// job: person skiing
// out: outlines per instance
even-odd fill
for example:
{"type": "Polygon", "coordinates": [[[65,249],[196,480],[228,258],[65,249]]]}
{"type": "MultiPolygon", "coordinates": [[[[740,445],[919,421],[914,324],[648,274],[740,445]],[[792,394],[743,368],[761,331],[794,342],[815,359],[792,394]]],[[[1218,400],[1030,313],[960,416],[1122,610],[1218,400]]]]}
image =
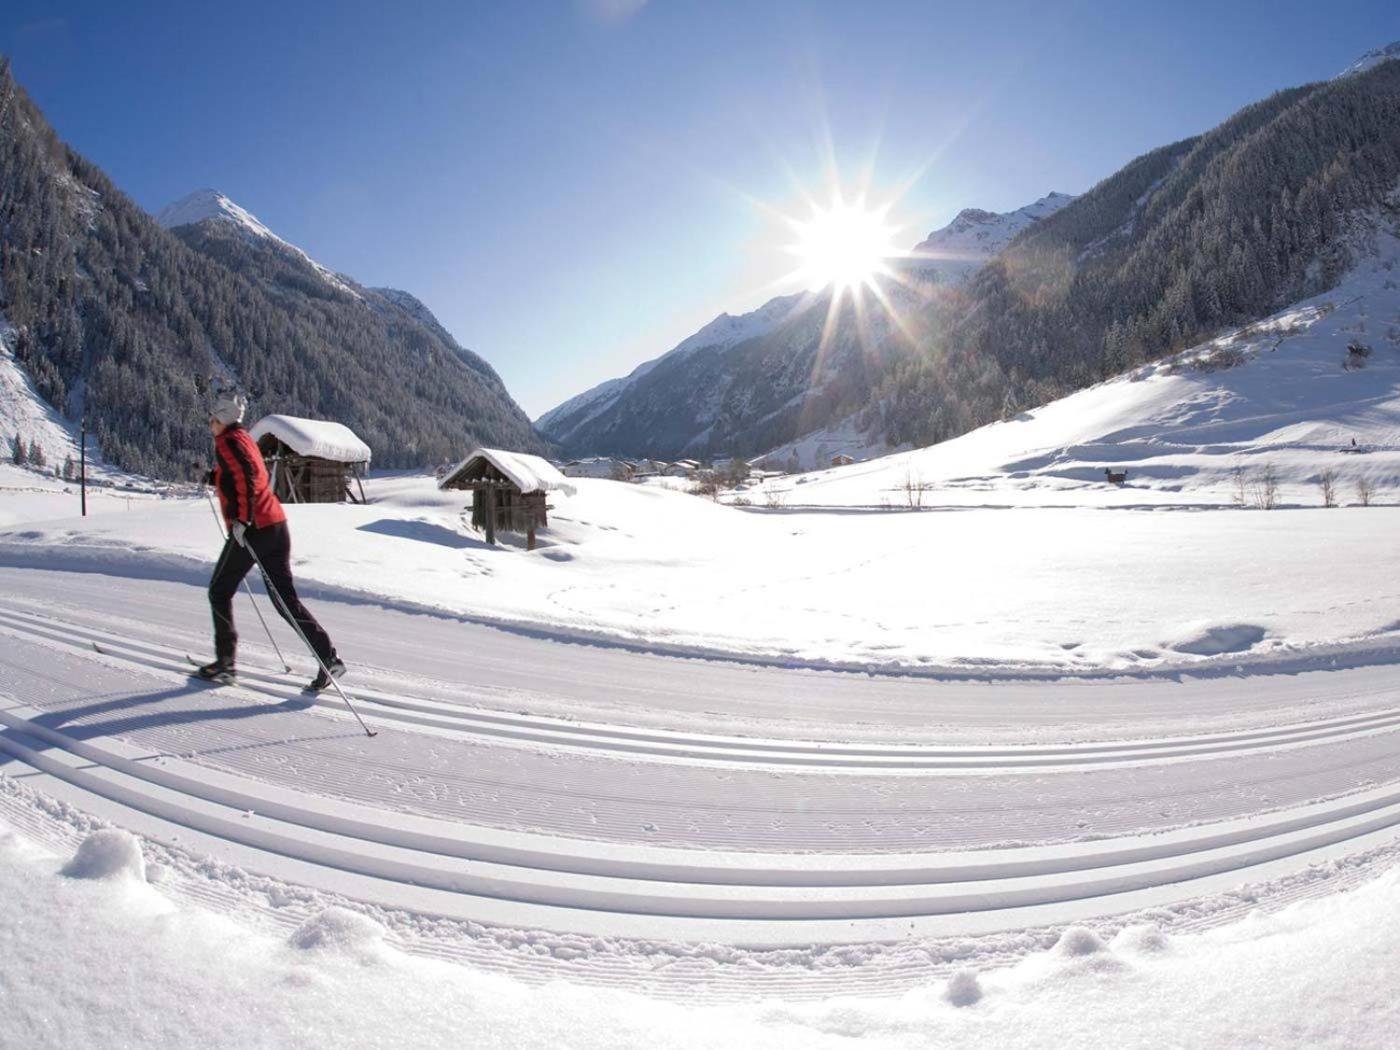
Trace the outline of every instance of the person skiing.
{"type": "Polygon", "coordinates": [[[317,657],[322,668],[307,689],[321,692],[346,671],[327,633],[297,597],[290,565],[290,538],[285,511],[272,491],[260,450],[242,423],[247,401],[239,394],[225,394],[217,398],[210,412],[209,426],[214,439],[215,467],[205,478],[217,491],[228,534],[208,587],[214,629],[215,661],[198,668],[193,674],[202,680],[226,683],[235,680],[237,637],[231,603],[239,585],[257,559],[278,612],[297,629],[317,657]]]}

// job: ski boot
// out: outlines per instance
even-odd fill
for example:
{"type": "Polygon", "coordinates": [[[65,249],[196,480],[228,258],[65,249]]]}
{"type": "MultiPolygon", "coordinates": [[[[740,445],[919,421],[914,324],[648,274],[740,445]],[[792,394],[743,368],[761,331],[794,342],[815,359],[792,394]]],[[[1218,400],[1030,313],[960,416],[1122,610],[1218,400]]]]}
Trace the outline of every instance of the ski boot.
{"type": "Polygon", "coordinates": [[[333,655],[325,667],[319,671],[315,679],[306,686],[306,692],[318,693],[330,687],[334,678],[339,679],[346,671],[346,664],[337,656],[333,655]]]}
{"type": "Polygon", "coordinates": [[[215,684],[232,684],[236,679],[236,669],[233,664],[216,661],[197,667],[192,673],[192,677],[215,684]]]}

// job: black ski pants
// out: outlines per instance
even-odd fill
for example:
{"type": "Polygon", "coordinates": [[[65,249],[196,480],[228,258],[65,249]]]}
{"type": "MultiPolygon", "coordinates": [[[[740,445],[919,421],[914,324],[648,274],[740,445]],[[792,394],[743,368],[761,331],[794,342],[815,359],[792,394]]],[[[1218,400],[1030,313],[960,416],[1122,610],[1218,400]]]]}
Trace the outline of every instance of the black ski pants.
{"type": "Polygon", "coordinates": [[[208,588],[214,628],[216,660],[231,665],[235,663],[238,635],[234,625],[232,602],[240,583],[254,564],[253,552],[262,565],[274,607],[290,623],[299,628],[322,662],[328,665],[334,654],[334,648],[327,634],[297,596],[290,566],[290,534],[286,522],[260,528],[248,528],[243,535],[247,548],[240,545],[230,536],[226,541],[208,588]]]}

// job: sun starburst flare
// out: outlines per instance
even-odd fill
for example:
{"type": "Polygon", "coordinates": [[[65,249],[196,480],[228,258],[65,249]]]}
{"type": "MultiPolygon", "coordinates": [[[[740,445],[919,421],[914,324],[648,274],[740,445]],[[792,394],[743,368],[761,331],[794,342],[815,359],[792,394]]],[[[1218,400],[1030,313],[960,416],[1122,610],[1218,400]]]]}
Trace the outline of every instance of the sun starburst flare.
{"type": "Polygon", "coordinates": [[[888,207],[870,208],[862,200],[846,203],[838,195],[827,208],[813,207],[806,221],[788,220],[798,239],[788,249],[800,262],[792,278],[813,291],[831,286],[837,293],[873,286],[877,276],[891,274],[887,261],[900,254],[893,239],[901,231],[888,223],[888,207]]]}

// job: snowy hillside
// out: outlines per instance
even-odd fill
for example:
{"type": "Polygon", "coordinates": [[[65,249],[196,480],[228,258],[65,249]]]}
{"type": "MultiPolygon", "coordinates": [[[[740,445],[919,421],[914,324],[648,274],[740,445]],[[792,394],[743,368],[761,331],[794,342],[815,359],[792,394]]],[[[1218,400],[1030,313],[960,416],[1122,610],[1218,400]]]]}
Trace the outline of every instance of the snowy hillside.
{"type": "Polygon", "coordinates": [[[322,265],[301,249],[278,236],[251,213],[217,190],[204,188],[166,206],[156,216],[156,220],[163,228],[170,229],[210,222],[226,224],[250,239],[267,241],[294,255],[312,268],[333,288],[360,299],[361,294],[354,282],[322,265]]]}
{"type": "MultiPolygon", "coordinates": [[[[17,435],[27,444],[39,444],[50,466],[62,466],[66,456],[79,457],[79,438],[71,424],[43,400],[27,373],[15,358],[13,350],[14,332],[0,313],[0,459],[10,460],[11,443],[17,435]]],[[[100,461],[100,453],[91,437],[87,448],[90,462],[100,461]]]]}
{"type": "Polygon", "coordinates": [[[1374,488],[1378,498],[1393,499],[1400,476],[1400,239],[1384,225],[1377,234],[1359,234],[1357,266],[1332,291],[1292,306],[1264,320],[1053,403],[933,447],[777,483],[791,502],[815,506],[877,506],[903,503],[911,480],[924,487],[923,504],[943,506],[999,500],[1018,505],[1050,505],[1069,498],[1107,505],[1175,503],[1228,504],[1271,471],[1287,501],[1308,506],[1318,503],[1322,477],[1332,474],[1339,500],[1355,500],[1358,481],[1374,488]],[[1123,488],[1104,485],[1106,469],[1128,472],[1123,488]],[[1363,357],[1348,350],[1353,344],[1368,351],[1363,357]]]}

